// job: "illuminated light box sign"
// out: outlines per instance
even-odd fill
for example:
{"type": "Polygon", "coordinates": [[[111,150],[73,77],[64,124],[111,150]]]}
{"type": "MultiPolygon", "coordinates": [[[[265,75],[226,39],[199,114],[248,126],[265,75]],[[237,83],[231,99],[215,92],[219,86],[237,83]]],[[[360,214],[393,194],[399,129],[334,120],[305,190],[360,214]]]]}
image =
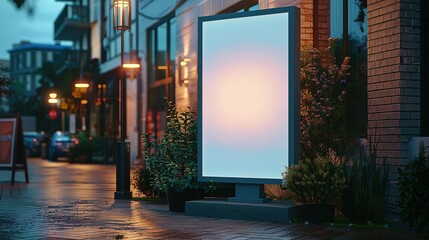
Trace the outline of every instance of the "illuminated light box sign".
{"type": "Polygon", "coordinates": [[[281,183],[283,168],[298,160],[300,151],[299,128],[299,10],[293,7],[288,7],[250,12],[217,15],[199,18],[199,52],[199,162],[199,180],[255,184],[274,183],[281,183]]]}

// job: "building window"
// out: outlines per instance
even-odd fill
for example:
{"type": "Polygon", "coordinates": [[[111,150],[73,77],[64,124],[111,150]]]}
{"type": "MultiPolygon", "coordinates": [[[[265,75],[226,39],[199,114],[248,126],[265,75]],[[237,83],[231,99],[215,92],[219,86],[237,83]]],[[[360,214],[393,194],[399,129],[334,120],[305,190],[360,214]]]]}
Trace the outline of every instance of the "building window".
{"type": "Polygon", "coordinates": [[[41,68],[42,66],[42,52],[40,51],[36,51],[36,66],[37,68],[41,68]]]}
{"type": "Polygon", "coordinates": [[[53,52],[47,52],[47,61],[52,62],[53,60],[53,52]]]}
{"type": "Polygon", "coordinates": [[[31,64],[31,51],[27,51],[26,54],[26,66],[27,68],[31,68],[32,67],[31,64]]]}
{"type": "Polygon", "coordinates": [[[32,90],[32,80],[31,75],[26,75],[25,84],[26,84],[26,88],[27,92],[31,92],[32,90]]]}
{"type": "Polygon", "coordinates": [[[164,98],[166,98],[170,101],[175,101],[175,90],[174,86],[175,78],[176,41],[176,18],[173,16],[169,16],[164,19],[148,30],[148,79],[149,83],[148,94],[148,109],[147,132],[152,133],[160,137],[164,135],[166,124],[165,118],[166,114],[164,107],[164,98]]]}
{"type": "Polygon", "coordinates": [[[26,53],[17,53],[18,57],[18,67],[19,69],[23,68],[24,56],[22,56],[26,53]]]}
{"type": "Polygon", "coordinates": [[[345,101],[346,115],[344,122],[346,127],[347,134],[357,134],[361,136],[365,136],[367,132],[367,43],[367,10],[358,8],[359,1],[346,1],[330,0],[330,26],[331,38],[336,39],[333,43],[333,47],[336,59],[342,59],[346,56],[350,56],[352,60],[351,63],[351,75],[347,91],[348,93],[345,101]],[[365,12],[363,19],[359,22],[357,22],[359,11],[365,12]]]}

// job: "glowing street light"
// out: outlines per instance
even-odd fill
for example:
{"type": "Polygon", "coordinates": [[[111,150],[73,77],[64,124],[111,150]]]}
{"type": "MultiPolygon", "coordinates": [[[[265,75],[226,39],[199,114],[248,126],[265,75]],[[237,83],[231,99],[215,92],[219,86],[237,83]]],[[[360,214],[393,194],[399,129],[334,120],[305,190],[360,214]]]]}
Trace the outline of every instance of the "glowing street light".
{"type": "Polygon", "coordinates": [[[114,26],[114,30],[121,30],[121,66],[123,67],[121,71],[121,107],[120,105],[121,113],[120,142],[117,143],[116,170],[116,190],[114,194],[114,199],[131,199],[132,194],[130,190],[130,142],[125,142],[126,134],[126,82],[124,62],[124,30],[130,30],[131,18],[131,4],[129,0],[114,0],[113,4],[114,26]]]}

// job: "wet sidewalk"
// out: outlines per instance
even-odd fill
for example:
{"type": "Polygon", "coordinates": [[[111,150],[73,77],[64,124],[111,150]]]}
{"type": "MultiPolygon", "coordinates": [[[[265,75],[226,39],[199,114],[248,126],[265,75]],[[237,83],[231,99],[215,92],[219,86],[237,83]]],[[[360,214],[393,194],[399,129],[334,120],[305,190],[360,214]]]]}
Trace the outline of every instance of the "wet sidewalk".
{"type": "Polygon", "coordinates": [[[119,200],[114,201],[113,196],[115,189],[115,166],[109,165],[71,164],[64,162],[51,162],[40,159],[34,158],[28,160],[30,183],[25,185],[22,171],[17,173],[17,184],[10,185],[10,171],[0,171],[0,239],[236,239],[385,239],[416,239],[412,236],[388,230],[368,230],[338,227],[327,225],[283,224],[186,216],[181,213],[173,213],[168,211],[167,205],[137,201],[119,200]]]}

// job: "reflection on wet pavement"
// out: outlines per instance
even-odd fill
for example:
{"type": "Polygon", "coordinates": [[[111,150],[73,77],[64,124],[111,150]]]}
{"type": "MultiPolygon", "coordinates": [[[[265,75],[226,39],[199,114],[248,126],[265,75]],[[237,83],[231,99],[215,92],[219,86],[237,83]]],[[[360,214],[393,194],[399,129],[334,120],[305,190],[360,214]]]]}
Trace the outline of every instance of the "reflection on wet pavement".
{"type": "MultiPolygon", "coordinates": [[[[70,164],[65,162],[51,162],[40,159],[29,159],[30,184],[20,183],[9,185],[10,172],[0,170],[0,239],[46,239],[50,238],[63,239],[394,239],[414,239],[406,235],[396,234],[386,231],[373,231],[351,230],[323,225],[283,224],[198,217],[192,217],[182,214],[169,212],[166,205],[134,201],[120,200],[114,201],[113,196],[115,189],[115,165],[70,164]]],[[[18,173],[17,181],[23,181],[24,177],[18,173]]]]}

